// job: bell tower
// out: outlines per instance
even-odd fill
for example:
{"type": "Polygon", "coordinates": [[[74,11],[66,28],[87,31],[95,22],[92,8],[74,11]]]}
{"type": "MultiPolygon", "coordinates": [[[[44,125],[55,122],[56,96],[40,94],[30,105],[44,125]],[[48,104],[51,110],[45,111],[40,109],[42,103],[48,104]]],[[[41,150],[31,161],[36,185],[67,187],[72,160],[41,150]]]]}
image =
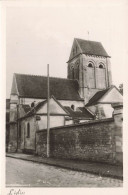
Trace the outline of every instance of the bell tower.
{"type": "Polygon", "coordinates": [[[68,79],[74,79],[78,81],[79,85],[79,93],[81,97],[85,99],[85,104],[88,103],[89,99],[98,91],[100,91],[106,89],[110,87],[112,83],[110,65],[110,56],[108,56],[108,55],[100,42],[89,41],[75,38],[73,44],[71,51],[71,52],[68,63],[68,79]]]}

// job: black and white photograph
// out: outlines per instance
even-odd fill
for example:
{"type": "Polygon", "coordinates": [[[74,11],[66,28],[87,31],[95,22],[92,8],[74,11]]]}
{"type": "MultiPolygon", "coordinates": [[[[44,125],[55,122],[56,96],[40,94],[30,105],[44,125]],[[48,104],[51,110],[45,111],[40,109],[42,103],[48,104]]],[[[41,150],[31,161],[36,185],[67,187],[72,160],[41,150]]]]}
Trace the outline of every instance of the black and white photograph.
{"type": "Polygon", "coordinates": [[[40,188],[42,190],[48,188],[80,188],[84,189],[99,188],[113,188],[118,190],[123,189],[124,180],[123,143],[123,104],[124,68],[126,64],[126,13],[128,2],[124,0],[114,1],[101,0],[69,1],[29,1],[11,1],[3,9],[4,16],[5,58],[5,72],[6,76],[5,97],[5,161],[5,186],[8,195],[19,194],[26,194],[23,189],[40,188]]]}

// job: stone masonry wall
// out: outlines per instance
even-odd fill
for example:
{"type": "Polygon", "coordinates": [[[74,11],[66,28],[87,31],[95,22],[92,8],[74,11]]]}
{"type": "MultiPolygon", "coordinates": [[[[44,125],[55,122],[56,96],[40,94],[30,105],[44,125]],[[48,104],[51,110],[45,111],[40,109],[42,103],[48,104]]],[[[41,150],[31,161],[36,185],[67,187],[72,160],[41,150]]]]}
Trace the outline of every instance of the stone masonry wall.
{"type": "Polygon", "coordinates": [[[16,152],[17,150],[17,124],[16,123],[12,124],[14,123],[10,124],[9,133],[9,139],[8,148],[8,152],[16,152]]]}
{"type": "MultiPolygon", "coordinates": [[[[50,144],[51,142],[50,155],[51,157],[60,158],[74,159],[92,161],[114,163],[116,162],[115,153],[116,155],[115,133],[115,124],[113,119],[104,119],[106,120],[97,121],[86,123],[75,125],[71,125],[63,127],[52,128],[50,131],[50,144]]],[[[37,154],[42,156],[46,156],[46,138],[47,134],[46,130],[42,130],[44,131],[38,131],[36,137],[37,144],[36,151],[37,154]]]]}
{"type": "Polygon", "coordinates": [[[47,152],[47,131],[45,130],[41,131],[39,131],[36,135],[36,154],[37,154],[43,157],[46,157],[47,153],[46,150],[47,152]]]}

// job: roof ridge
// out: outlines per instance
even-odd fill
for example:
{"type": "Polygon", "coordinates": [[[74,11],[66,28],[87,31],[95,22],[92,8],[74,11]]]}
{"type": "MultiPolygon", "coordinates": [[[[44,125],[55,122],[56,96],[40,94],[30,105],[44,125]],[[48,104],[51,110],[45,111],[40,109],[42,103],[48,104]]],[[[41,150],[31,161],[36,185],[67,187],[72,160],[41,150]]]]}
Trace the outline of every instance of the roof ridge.
{"type": "Polygon", "coordinates": [[[79,40],[91,42],[102,43],[100,41],[96,41],[88,40],[79,38],[75,38],[73,39],[79,40]]]}
{"type": "MultiPolygon", "coordinates": [[[[46,77],[48,76],[41,75],[37,75],[29,74],[15,73],[13,74],[18,75],[28,76],[39,77],[46,77]]],[[[71,80],[75,81],[76,80],[72,79],[57,77],[49,76],[49,78],[53,78],[54,80],[54,78],[66,80],[71,80]]]]}
{"type": "Polygon", "coordinates": [[[111,86],[103,90],[98,91],[94,94],[95,95],[91,97],[89,101],[85,106],[87,106],[92,105],[104,96],[112,87],[111,86]],[[98,98],[97,95],[98,95],[100,94],[100,95],[98,98]],[[95,98],[96,98],[96,99],[95,100],[95,98]]]}
{"type": "Polygon", "coordinates": [[[104,92],[109,90],[111,87],[109,87],[107,88],[96,92],[95,94],[96,96],[96,93],[104,92]]]}

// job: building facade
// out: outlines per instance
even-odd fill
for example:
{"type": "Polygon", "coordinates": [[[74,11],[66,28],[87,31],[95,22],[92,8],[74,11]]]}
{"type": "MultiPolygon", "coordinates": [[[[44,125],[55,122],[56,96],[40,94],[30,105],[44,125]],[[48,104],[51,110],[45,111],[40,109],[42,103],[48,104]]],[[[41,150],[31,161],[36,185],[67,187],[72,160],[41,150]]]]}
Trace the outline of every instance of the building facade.
{"type": "Polygon", "coordinates": [[[78,80],[79,86],[79,91],[80,95],[84,98],[85,104],[88,103],[89,99],[97,92],[108,88],[112,85],[111,71],[110,58],[103,47],[101,43],[92,41],[88,41],[79,39],[74,39],[74,40],[71,52],[68,63],[68,78],[70,79],[74,79],[78,80]]]}
{"type": "MultiPolygon", "coordinates": [[[[91,120],[96,120],[100,119],[111,118],[114,110],[112,106],[113,103],[122,103],[123,101],[122,96],[116,87],[112,86],[111,69],[110,61],[110,57],[107,53],[100,42],[89,41],[78,39],[74,39],[73,44],[68,62],[68,70],[67,79],[50,77],[50,97],[54,96],[57,101],[64,109],[70,115],[66,115],[57,119],[56,117],[52,117],[52,122],[51,127],[56,126],[68,125],[76,122],[78,123],[91,120]]],[[[17,151],[19,142],[20,129],[22,129],[22,135],[24,130],[26,136],[28,128],[34,134],[36,130],[39,130],[37,125],[33,116],[27,117],[27,114],[33,109],[32,106],[33,102],[36,106],[41,102],[45,102],[47,98],[47,77],[43,76],[30,75],[20,74],[15,73],[13,77],[12,87],[11,91],[10,100],[10,137],[9,146],[11,151],[17,151]],[[27,121],[30,120],[31,126],[27,126],[27,121]]],[[[46,129],[47,117],[43,117],[41,124],[41,129],[46,129]]],[[[30,137],[27,141],[30,147],[31,143],[30,137]]],[[[34,136],[32,139],[35,140],[34,136]]]]}

